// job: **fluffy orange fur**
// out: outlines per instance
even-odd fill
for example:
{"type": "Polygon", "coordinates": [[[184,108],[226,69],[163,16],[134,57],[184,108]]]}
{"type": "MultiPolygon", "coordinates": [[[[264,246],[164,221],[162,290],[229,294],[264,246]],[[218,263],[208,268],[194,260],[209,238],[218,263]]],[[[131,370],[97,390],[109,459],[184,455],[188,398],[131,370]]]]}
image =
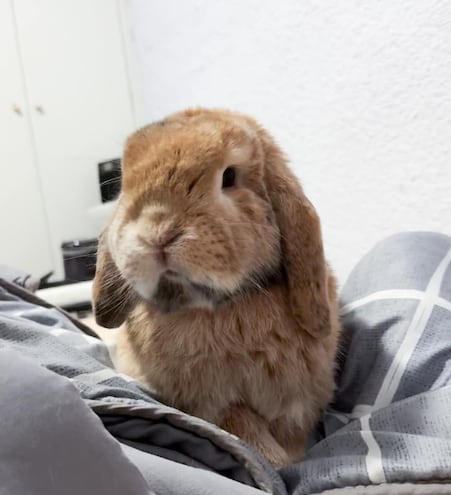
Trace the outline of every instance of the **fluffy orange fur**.
{"type": "Polygon", "coordinates": [[[140,130],[129,138],[124,154],[122,191],[116,212],[101,238],[94,289],[94,307],[98,323],[109,328],[122,324],[118,342],[119,369],[156,389],[164,402],[215,423],[248,442],[277,467],[302,459],[306,438],[333,395],[336,346],[340,330],[335,282],[324,258],[319,218],[287,164],[283,154],[266,131],[248,117],[230,112],[197,109],[183,112],[140,130]],[[177,237],[168,249],[168,267],[182,279],[169,309],[161,307],[155,295],[165,274],[154,259],[155,245],[174,231],[177,237]],[[237,170],[237,184],[229,190],[220,190],[223,170],[231,165],[237,170]],[[263,273],[281,273],[262,283],[263,273]],[[204,288],[201,296],[196,292],[199,285],[204,288]]]}

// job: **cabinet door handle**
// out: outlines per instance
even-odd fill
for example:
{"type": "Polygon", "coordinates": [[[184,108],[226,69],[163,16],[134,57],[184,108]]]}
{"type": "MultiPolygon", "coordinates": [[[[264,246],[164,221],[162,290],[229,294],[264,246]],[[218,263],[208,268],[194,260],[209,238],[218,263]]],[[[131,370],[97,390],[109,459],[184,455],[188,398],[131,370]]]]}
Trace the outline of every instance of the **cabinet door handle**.
{"type": "Polygon", "coordinates": [[[16,112],[16,114],[21,116],[22,115],[22,111],[20,106],[17,104],[13,104],[12,109],[15,114],[16,112]]]}
{"type": "Polygon", "coordinates": [[[44,114],[44,107],[43,109],[42,105],[35,105],[35,109],[38,113],[43,114],[44,114]]]}

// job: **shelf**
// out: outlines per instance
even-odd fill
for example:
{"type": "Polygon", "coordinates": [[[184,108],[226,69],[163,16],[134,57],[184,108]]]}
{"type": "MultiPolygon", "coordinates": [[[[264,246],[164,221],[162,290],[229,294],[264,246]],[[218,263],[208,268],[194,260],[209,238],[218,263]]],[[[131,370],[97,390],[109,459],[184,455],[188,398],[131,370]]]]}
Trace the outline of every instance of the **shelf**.
{"type": "Polygon", "coordinates": [[[67,307],[82,303],[90,302],[92,297],[92,281],[86,281],[71,284],[48,288],[36,291],[36,296],[44,300],[57,307],[67,307]]]}

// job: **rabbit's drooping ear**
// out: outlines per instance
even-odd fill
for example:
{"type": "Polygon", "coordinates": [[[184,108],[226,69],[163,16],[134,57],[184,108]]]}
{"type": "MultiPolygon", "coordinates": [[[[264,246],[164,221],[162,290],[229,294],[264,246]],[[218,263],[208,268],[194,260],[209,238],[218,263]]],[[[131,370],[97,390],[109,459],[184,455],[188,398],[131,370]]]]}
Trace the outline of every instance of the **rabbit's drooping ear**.
{"type": "Polygon", "coordinates": [[[265,178],[267,190],[275,213],[281,236],[282,258],[287,276],[291,309],[296,320],[300,327],[316,338],[328,335],[330,331],[330,312],[328,292],[328,270],[324,255],[320,223],[319,218],[313,206],[305,195],[299,182],[287,166],[285,157],[269,136],[263,131],[262,136],[265,158],[265,178]]]}
{"type": "Polygon", "coordinates": [[[104,241],[101,236],[97,257],[96,272],[93,285],[93,305],[96,322],[101,326],[108,328],[114,328],[120,326],[125,320],[133,305],[133,299],[132,292],[119,272],[104,241]]]}

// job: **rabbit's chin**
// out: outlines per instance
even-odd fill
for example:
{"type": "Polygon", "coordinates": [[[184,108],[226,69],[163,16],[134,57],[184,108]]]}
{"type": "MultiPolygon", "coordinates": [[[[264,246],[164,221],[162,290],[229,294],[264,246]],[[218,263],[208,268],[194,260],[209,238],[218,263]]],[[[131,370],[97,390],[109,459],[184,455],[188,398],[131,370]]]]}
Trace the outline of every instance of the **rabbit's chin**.
{"type": "Polygon", "coordinates": [[[147,300],[153,305],[163,312],[171,312],[189,308],[208,309],[214,309],[217,305],[226,300],[226,294],[220,291],[197,285],[185,279],[173,279],[170,277],[162,276],[153,295],[147,300]]]}
{"type": "Polygon", "coordinates": [[[184,277],[173,277],[170,275],[162,275],[159,280],[151,295],[150,291],[145,291],[142,286],[138,291],[142,298],[162,312],[170,312],[179,311],[185,309],[202,309],[211,310],[238,297],[248,297],[253,294],[266,291],[273,285],[282,283],[284,279],[283,270],[279,268],[273,268],[243,280],[241,284],[233,291],[227,291],[196,283],[184,277]]]}

